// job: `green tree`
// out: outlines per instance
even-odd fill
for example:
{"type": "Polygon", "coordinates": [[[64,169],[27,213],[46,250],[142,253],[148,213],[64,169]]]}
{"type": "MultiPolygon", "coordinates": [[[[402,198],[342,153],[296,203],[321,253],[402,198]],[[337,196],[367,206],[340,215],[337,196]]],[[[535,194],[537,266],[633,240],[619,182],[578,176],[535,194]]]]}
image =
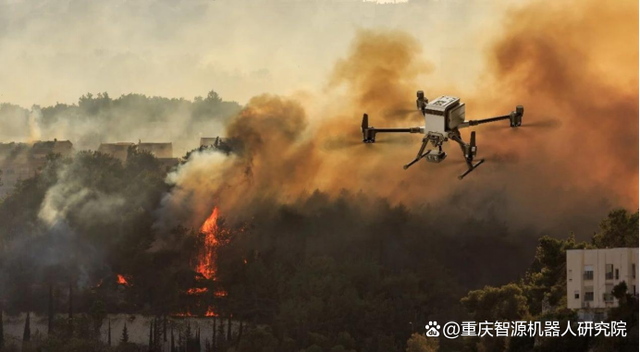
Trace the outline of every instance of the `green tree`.
{"type": "Polygon", "coordinates": [[[610,212],[607,217],[600,223],[598,232],[593,237],[593,243],[596,247],[601,248],[628,247],[638,247],[639,243],[639,216],[638,211],[631,213],[624,209],[617,209],[610,212]]]}
{"type": "Polygon", "coordinates": [[[591,246],[584,242],[576,242],[575,237],[572,233],[567,239],[559,239],[548,236],[544,236],[539,239],[534,260],[526,274],[520,285],[522,288],[528,300],[529,312],[534,316],[539,315],[542,311],[543,300],[551,306],[561,309],[566,296],[566,251],[572,249],[584,249],[591,246]]]}
{"type": "Polygon", "coordinates": [[[106,305],[102,300],[95,300],[92,305],[89,312],[91,318],[94,325],[94,333],[97,339],[100,337],[100,329],[102,325],[104,320],[107,316],[106,305]]]}
{"type": "Polygon", "coordinates": [[[1,303],[0,304],[0,350],[1,352],[4,346],[4,336],[3,317],[3,311],[1,303]]]}
{"type": "Polygon", "coordinates": [[[29,342],[31,339],[30,318],[30,312],[27,312],[24,328],[23,335],[23,341],[25,342],[29,342]]]}
{"type": "Polygon", "coordinates": [[[278,344],[279,346],[278,340],[276,339],[268,328],[258,328],[249,330],[239,344],[237,351],[240,352],[274,352],[279,351],[278,344]]]}
{"type": "Polygon", "coordinates": [[[309,346],[305,351],[308,352],[323,352],[323,349],[319,346],[314,344],[314,345],[309,346]]]}
{"type": "Polygon", "coordinates": [[[127,344],[129,341],[129,335],[126,322],[125,320],[120,340],[121,344],[127,344]]]}
{"type": "Polygon", "coordinates": [[[469,292],[466,297],[462,298],[461,302],[471,315],[474,321],[502,321],[500,320],[512,321],[521,320],[529,316],[527,300],[520,286],[514,283],[510,283],[501,287],[497,287],[486,286],[482,289],[469,292]]]}
{"type": "Polygon", "coordinates": [[[407,345],[406,352],[437,352],[439,349],[439,342],[437,338],[427,338],[421,334],[415,333],[407,340],[407,345]]]}

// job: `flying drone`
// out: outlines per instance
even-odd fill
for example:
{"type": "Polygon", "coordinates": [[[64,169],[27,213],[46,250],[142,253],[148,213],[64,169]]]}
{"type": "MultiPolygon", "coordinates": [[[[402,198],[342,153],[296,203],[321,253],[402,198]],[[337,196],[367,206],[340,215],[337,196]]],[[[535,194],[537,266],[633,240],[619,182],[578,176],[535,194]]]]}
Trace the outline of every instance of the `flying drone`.
{"type": "Polygon", "coordinates": [[[484,159],[474,162],[477,151],[475,130],[471,132],[470,143],[466,143],[461,137],[459,129],[505,120],[509,120],[511,128],[521,127],[524,110],[523,106],[519,105],[510,114],[478,120],[465,121],[465,104],[460,102],[459,98],[452,96],[442,96],[430,102],[425,97],[423,91],[418,91],[416,103],[418,109],[425,118],[424,126],[404,128],[376,128],[368,125],[368,114],[363,115],[362,125],[363,143],[375,143],[377,133],[420,133],[424,134],[420,148],[414,160],[402,166],[405,170],[423,158],[428,162],[440,163],[448,156],[442,149],[442,145],[450,139],[460,144],[468,169],[457,178],[461,180],[483,163],[484,159]],[[426,149],[430,143],[435,149],[426,149]]]}

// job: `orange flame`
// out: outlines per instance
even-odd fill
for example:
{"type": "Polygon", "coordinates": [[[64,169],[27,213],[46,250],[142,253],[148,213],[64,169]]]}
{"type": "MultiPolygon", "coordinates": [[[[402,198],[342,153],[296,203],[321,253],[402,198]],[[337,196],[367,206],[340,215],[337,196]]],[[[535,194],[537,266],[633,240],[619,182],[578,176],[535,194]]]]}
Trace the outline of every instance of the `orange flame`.
{"type": "Polygon", "coordinates": [[[117,274],[117,283],[120,285],[124,285],[128,286],[129,284],[125,277],[123,275],[119,274],[117,274]]]}
{"type": "Polygon", "coordinates": [[[213,308],[210,306],[209,306],[206,313],[205,314],[206,317],[214,317],[218,316],[218,314],[214,312],[213,308]]]}
{"type": "Polygon", "coordinates": [[[188,290],[187,289],[187,294],[192,295],[197,295],[202,294],[208,291],[208,289],[206,288],[192,288],[188,290]]]}
{"type": "Polygon", "coordinates": [[[214,207],[213,211],[200,228],[200,232],[204,234],[205,236],[204,246],[200,252],[197,259],[196,271],[208,279],[214,279],[216,271],[215,257],[216,251],[216,247],[218,243],[216,236],[219,230],[217,221],[218,219],[218,208],[214,207]]]}

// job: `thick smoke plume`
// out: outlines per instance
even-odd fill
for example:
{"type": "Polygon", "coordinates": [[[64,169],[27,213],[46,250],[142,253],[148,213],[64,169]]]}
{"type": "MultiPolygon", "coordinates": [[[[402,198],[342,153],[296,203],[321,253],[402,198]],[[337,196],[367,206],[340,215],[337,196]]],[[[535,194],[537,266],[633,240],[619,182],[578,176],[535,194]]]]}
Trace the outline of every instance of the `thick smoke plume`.
{"type": "MultiPolygon", "coordinates": [[[[303,94],[287,98],[266,95],[254,98],[227,127],[227,136],[241,141],[242,149],[229,161],[209,164],[200,169],[189,168],[189,161],[169,179],[198,180],[202,174],[223,173],[225,182],[197,188],[188,198],[167,196],[166,204],[219,204],[228,217],[246,211],[244,206],[267,195],[286,203],[317,189],[336,194],[342,189],[370,193],[403,203],[442,205],[451,214],[499,214],[517,226],[544,224],[564,230],[587,230],[612,206],[637,207],[638,161],[638,131],[637,49],[614,46],[608,38],[612,32],[615,43],[636,42],[637,4],[628,4],[603,11],[594,2],[586,2],[578,8],[550,7],[535,3],[513,11],[501,37],[497,38],[487,51],[488,70],[482,84],[472,91],[442,91],[437,88],[447,83],[428,80],[420,81],[432,66],[417,39],[406,33],[391,31],[360,31],[346,56],[337,63],[322,94],[303,94]],[[515,130],[487,127],[479,128],[480,157],[487,157],[487,163],[461,183],[454,177],[464,170],[457,146],[449,147],[449,157],[442,166],[422,163],[404,172],[400,166],[413,158],[419,144],[420,136],[381,136],[375,145],[360,145],[359,124],[363,112],[370,113],[370,123],[375,126],[420,125],[420,114],[410,115],[416,90],[422,88],[431,100],[441,94],[458,94],[467,104],[467,119],[474,119],[509,113],[518,103],[525,106],[525,127],[515,130]]],[[[194,222],[203,221],[210,208],[194,214],[194,222]]]]}

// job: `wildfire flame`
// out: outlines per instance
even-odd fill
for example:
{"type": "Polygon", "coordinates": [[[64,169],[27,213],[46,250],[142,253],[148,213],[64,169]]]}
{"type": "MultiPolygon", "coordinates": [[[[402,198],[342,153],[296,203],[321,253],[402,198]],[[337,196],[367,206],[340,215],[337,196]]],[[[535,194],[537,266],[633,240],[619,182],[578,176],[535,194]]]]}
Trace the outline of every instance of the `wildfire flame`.
{"type": "Polygon", "coordinates": [[[206,288],[192,288],[188,290],[187,289],[187,294],[192,295],[197,295],[202,294],[207,292],[209,290],[206,288]]]}
{"type": "Polygon", "coordinates": [[[218,314],[214,312],[213,308],[210,306],[209,306],[206,313],[205,314],[206,317],[213,317],[218,316],[218,314]]]}
{"type": "Polygon", "coordinates": [[[211,214],[205,221],[199,231],[205,235],[204,245],[199,254],[197,260],[196,271],[208,279],[214,279],[216,271],[216,265],[215,261],[216,249],[218,242],[216,236],[219,230],[217,221],[219,215],[218,208],[215,206],[211,214]]]}
{"type": "Polygon", "coordinates": [[[123,275],[119,274],[117,274],[117,283],[120,285],[124,285],[128,286],[129,284],[125,277],[123,275]]]}
{"type": "MultiPolygon", "coordinates": [[[[215,280],[217,268],[216,263],[217,253],[217,249],[220,239],[219,237],[222,231],[218,225],[219,210],[215,206],[209,217],[204,222],[200,228],[200,232],[204,235],[204,242],[202,247],[195,258],[194,270],[200,274],[207,280],[215,280]]],[[[198,296],[209,292],[209,289],[205,287],[192,287],[185,292],[192,296],[198,296]]],[[[208,306],[204,316],[209,317],[219,316],[214,310],[213,306],[208,306]]],[[[221,290],[212,291],[213,297],[224,297],[228,295],[227,291],[221,290]]],[[[188,317],[195,316],[189,311],[177,313],[174,316],[181,317],[188,317]]]]}

